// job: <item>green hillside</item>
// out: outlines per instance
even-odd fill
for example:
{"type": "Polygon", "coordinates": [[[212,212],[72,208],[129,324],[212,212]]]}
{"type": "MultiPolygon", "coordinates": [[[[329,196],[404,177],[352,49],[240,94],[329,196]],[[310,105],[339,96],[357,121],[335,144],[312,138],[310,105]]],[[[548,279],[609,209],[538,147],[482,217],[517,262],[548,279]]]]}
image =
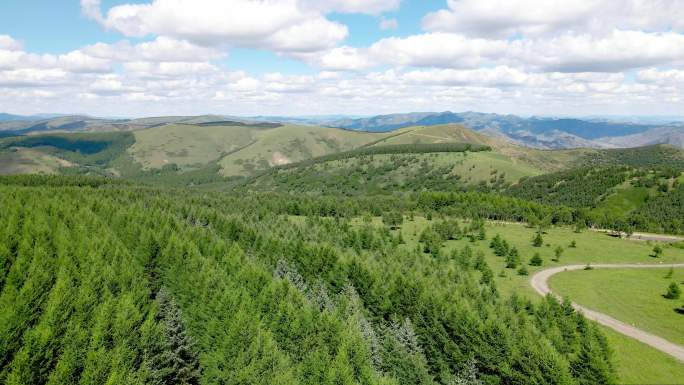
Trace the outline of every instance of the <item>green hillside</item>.
{"type": "Polygon", "coordinates": [[[519,198],[545,204],[575,208],[588,225],[621,230],[627,232],[638,230],[655,232],[684,233],[684,221],[681,220],[684,189],[684,176],[678,163],[660,159],[658,165],[664,168],[634,168],[627,166],[597,167],[583,167],[521,179],[518,183],[508,188],[504,193],[519,198]]]}
{"type": "MultiPolygon", "coordinates": [[[[181,172],[220,165],[220,176],[247,176],[274,166],[288,164],[316,157],[369,146],[395,144],[467,142],[474,144],[492,145],[496,148],[502,148],[502,142],[473,132],[460,126],[415,127],[404,129],[397,133],[369,133],[322,127],[272,124],[247,124],[231,122],[216,122],[204,123],[199,120],[196,124],[172,123],[132,132],[92,133],[38,135],[1,139],[0,152],[7,153],[10,148],[29,148],[73,163],[73,167],[89,166],[88,172],[108,173],[118,176],[131,176],[142,171],[160,170],[165,167],[178,168],[181,172]]],[[[23,172],[46,172],[44,167],[22,167],[23,172]]],[[[57,171],[57,167],[52,167],[51,172],[57,171]]]]}
{"type": "MultiPolygon", "coordinates": [[[[538,175],[542,171],[504,155],[487,151],[470,151],[448,152],[443,151],[363,155],[328,160],[326,156],[314,162],[305,162],[299,165],[295,164],[291,167],[277,168],[249,181],[247,188],[261,190],[310,192],[349,195],[423,191],[427,190],[448,191],[462,191],[475,188],[499,189],[512,183],[525,176],[538,175]]],[[[387,149],[397,146],[382,146],[387,149]]]]}

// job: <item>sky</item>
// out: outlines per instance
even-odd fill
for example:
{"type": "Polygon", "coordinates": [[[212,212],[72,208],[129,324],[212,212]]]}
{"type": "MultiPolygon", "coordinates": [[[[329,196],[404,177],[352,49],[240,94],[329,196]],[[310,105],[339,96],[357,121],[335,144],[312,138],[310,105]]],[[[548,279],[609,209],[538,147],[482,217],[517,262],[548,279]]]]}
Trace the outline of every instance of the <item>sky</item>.
{"type": "Polygon", "coordinates": [[[0,111],[18,114],[76,113],[110,117],[217,114],[238,115],[366,115],[418,111],[473,111],[535,115],[681,115],[684,110],[684,4],[676,0],[218,0],[3,0],[0,4],[0,111]]]}

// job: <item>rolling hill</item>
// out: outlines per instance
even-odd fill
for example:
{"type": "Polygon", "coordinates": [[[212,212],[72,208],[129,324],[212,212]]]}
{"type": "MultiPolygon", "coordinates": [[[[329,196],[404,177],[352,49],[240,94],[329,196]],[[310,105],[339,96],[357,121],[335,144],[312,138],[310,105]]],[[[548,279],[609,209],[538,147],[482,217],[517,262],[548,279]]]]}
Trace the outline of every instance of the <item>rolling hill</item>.
{"type": "Polygon", "coordinates": [[[476,131],[503,136],[514,142],[522,145],[545,149],[555,149],[589,147],[600,148],[623,147],[635,147],[653,144],[669,144],[681,146],[684,127],[681,122],[666,122],[668,123],[620,121],[604,119],[588,119],[533,117],[527,118],[511,115],[471,112],[455,113],[448,111],[444,112],[425,112],[383,115],[363,118],[333,120],[320,122],[325,125],[356,130],[385,132],[411,126],[459,123],[476,131]]]}
{"type": "Polygon", "coordinates": [[[671,144],[680,147],[684,146],[684,125],[679,118],[673,120],[650,118],[637,119],[628,117],[622,118],[575,118],[523,117],[488,113],[470,112],[457,113],[447,111],[443,112],[419,112],[360,117],[331,116],[291,117],[265,116],[241,117],[218,115],[148,117],[136,119],[112,119],[73,115],[43,115],[25,116],[0,113],[0,137],[51,132],[94,132],[139,130],[169,124],[211,124],[222,125],[274,123],[291,126],[320,126],[375,133],[395,132],[408,127],[451,125],[459,124],[485,134],[502,138],[519,145],[542,149],[635,147],[654,144],[671,144]]]}
{"type": "MultiPolygon", "coordinates": [[[[326,127],[271,123],[250,123],[231,121],[217,121],[218,117],[193,118],[195,123],[162,123],[172,118],[148,118],[141,123],[152,127],[131,131],[38,134],[0,139],[0,153],[4,162],[1,172],[91,174],[129,178],[163,180],[173,183],[190,184],[220,183],[261,174],[276,166],[296,164],[303,161],[363,148],[410,145],[434,145],[458,143],[486,146],[492,151],[482,152],[469,152],[466,156],[438,151],[433,154],[386,154],[373,157],[372,170],[385,170],[383,179],[373,183],[374,190],[399,186],[397,190],[417,190],[421,180],[434,188],[447,189],[481,188],[482,184],[501,188],[521,178],[585,165],[600,166],[623,164],[650,167],[684,158],[675,147],[654,147],[630,150],[573,149],[567,150],[539,150],[518,145],[500,137],[486,135],[456,124],[407,127],[390,132],[365,132],[326,127]],[[450,187],[444,184],[447,178],[460,178],[450,187]],[[424,179],[429,169],[431,181],[424,179]]],[[[309,179],[326,168],[330,180],[340,178],[363,163],[368,167],[367,158],[355,160],[330,160],[324,164],[308,165],[309,179]]],[[[273,185],[261,179],[260,186],[273,185]]],[[[293,174],[291,168],[281,174],[293,174]]]]}

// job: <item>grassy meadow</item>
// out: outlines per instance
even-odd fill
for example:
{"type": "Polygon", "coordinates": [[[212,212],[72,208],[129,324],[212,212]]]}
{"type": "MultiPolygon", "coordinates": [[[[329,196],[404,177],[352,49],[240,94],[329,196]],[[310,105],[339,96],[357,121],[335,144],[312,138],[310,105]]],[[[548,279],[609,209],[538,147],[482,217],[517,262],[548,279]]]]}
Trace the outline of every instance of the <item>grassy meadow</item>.
{"type": "MultiPolygon", "coordinates": [[[[529,285],[530,276],[541,269],[568,264],[615,263],[684,263],[684,250],[665,244],[663,257],[656,259],[650,256],[654,244],[649,242],[621,239],[600,232],[586,231],[579,233],[568,227],[555,227],[545,230],[543,247],[532,247],[532,239],[536,230],[521,224],[488,222],[486,226],[487,240],[471,242],[467,239],[445,241],[443,249],[445,253],[468,246],[474,250],[484,252],[486,261],[494,273],[494,279],[501,295],[505,297],[515,293],[536,302],[542,298],[529,285]],[[495,255],[489,245],[491,239],[496,233],[518,249],[529,275],[519,275],[516,269],[507,269],[503,258],[495,255]],[[529,265],[529,259],[538,251],[543,258],[543,265],[539,267],[529,265]],[[559,262],[554,261],[554,250],[558,246],[565,248],[559,262]],[[568,247],[574,239],[577,248],[568,247]]],[[[673,308],[684,304],[684,299],[673,301],[662,298],[671,279],[663,278],[668,269],[658,269],[606,270],[596,269],[587,271],[582,270],[558,274],[551,279],[553,289],[577,302],[605,313],[627,322],[639,321],[636,325],[656,334],[680,343],[684,343],[684,316],[674,312],[673,308]]],[[[620,383],[629,384],[677,384],[684,375],[684,364],[659,351],[605,327],[601,327],[613,348],[615,361],[620,383]]],[[[415,217],[413,221],[405,220],[401,228],[393,231],[401,231],[407,247],[416,248],[421,232],[428,226],[439,219],[428,220],[422,217],[415,217]]],[[[680,281],[684,279],[684,269],[676,269],[673,279],[680,281]]],[[[380,218],[373,218],[378,227],[382,223],[380,218]]]]}
{"type": "Polygon", "coordinates": [[[678,313],[674,310],[684,305],[684,295],[678,299],[667,299],[663,297],[672,281],[682,286],[684,279],[684,268],[673,269],[672,277],[666,278],[670,269],[663,269],[603,269],[571,271],[560,273],[552,277],[549,282],[553,290],[589,308],[602,312],[622,321],[662,337],[674,343],[684,345],[684,314],[678,313]]]}

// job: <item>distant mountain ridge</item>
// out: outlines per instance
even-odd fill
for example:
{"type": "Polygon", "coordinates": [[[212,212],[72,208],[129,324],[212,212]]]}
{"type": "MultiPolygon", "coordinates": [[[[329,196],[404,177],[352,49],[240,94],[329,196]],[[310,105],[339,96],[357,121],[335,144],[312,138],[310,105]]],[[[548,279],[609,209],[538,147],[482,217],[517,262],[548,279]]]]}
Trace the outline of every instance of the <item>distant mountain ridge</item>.
{"type": "Polygon", "coordinates": [[[558,118],[536,117],[525,118],[513,115],[504,115],[489,113],[468,112],[458,113],[446,111],[432,113],[428,112],[382,115],[372,117],[321,122],[328,126],[356,130],[379,132],[391,131],[408,126],[433,125],[458,123],[480,132],[505,137],[514,142],[526,146],[547,149],[589,147],[594,148],[634,147],[652,144],[670,144],[682,147],[684,132],[684,123],[676,122],[665,124],[647,124],[598,119],[558,118]]]}
{"type": "Polygon", "coordinates": [[[167,116],[130,119],[111,119],[77,115],[43,115],[25,116],[0,113],[0,136],[6,136],[53,132],[84,132],[131,131],[175,123],[212,125],[227,122],[250,124],[294,124],[340,128],[348,130],[380,133],[393,131],[412,126],[431,126],[449,124],[461,124],[478,132],[505,139],[515,144],[542,149],[635,147],[654,144],[670,144],[684,148],[684,122],[632,117],[620,122],[617,118],[572,118],[526,117],[489,113],[444,111],[440,112],[418,112],[381,115],[366,117],[348,117],[336,115],[322,116],[298,116],[290,117],[268,116],[241,117],[225,115],[167,116]]]}

